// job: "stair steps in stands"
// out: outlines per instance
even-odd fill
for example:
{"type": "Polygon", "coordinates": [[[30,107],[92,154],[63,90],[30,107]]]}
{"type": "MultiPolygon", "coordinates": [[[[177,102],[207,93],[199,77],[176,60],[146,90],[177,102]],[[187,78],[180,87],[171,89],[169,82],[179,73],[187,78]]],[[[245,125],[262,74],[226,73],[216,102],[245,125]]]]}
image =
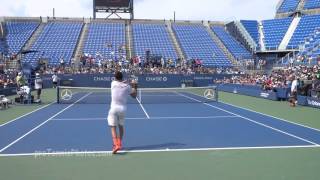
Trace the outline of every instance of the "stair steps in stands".
{"type": "Polygon", "coordinates": [[[186,57],[183,51],[182,52],[182,48],[181,48],[179,43],[172,28],[172,25],[170,21],[167,21],[166,24],[168,32],[172,41],[174,45],[174,47],[177,53],[179,58],[187,59],[186,58],[186,57]]]}

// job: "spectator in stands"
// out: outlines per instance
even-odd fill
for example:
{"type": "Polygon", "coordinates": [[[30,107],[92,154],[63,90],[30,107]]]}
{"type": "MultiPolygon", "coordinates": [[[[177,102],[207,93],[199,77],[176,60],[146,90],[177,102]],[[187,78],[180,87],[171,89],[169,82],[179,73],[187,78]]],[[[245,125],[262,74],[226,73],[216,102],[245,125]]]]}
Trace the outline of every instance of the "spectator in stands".
{"type": "Polygon", "coordinates": [[[308,59],[308,64],[311,65],[313,60],[312,56],[311,58],[310,56],[308,59]]]}
{"type": "Polygon", "coordinates": [[[62,56],[60,59],[60,67],[63,68],[65,67],[65,62],[62,56]]]}
{"type": "Polygon", "coordinates": [[[266,64],[266,60],[259,59],[261,60],[258,61],[257,68],[259,70],[265,69],[264,68],[266,64]]]}
{"type": "Polygon", "coordinates": [[[289,62],[290,67],[293,67],[294,63],[294,58],[292,57],[290,57],[289,62]]]}
{"type": "Polygon", "coordinates": [[[80,58],[81,65],[84,67],[86,64],[86,58],[85,54],[82,54],[80,58]]]}
{"type": "Polygon", "coordinates": [[[75,67],[74,66],[76,62],[76,59],[74,58],[72,58],[71,61],[71,67],[75,67]]]}
{"type": "Polygon", "coordinates": [[[163,57],[161,57],[161,67],[164,68],[165,66],[165,61],[163,57]]]}
{"type": "Polygon", "coordinates": [[[35,77],[34,87],[37,92],[36,100],[35,101],[36,103],[40,103],[41,102],[40,95],[41,97],[41,93],[43,86],[43,82],[41,78],[39,73],[36,73],[36,79],[35,77]]]}
{"type": "Polygon", "coordinates": [[[169,59],[168,62],[168,67],[174,67],[174,63],[172,59],[169,59]]]}

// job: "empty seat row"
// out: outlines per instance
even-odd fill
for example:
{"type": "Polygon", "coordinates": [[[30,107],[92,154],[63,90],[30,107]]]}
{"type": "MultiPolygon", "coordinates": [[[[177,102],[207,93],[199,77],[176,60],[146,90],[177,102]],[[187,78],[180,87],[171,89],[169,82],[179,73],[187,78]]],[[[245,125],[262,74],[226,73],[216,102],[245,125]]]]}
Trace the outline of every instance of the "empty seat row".
{"type": "Polygon", "coordinates": [[[10,21],[6,22],[6,27],[7,33],[6,37],[8,48],[8,53],[13,54],[17,54],[22,48],[29,39],[38,26],[39,24],[39,22],[23,22],[17,21],[19,22],[13,21],[10,21]]]}
{"type": "Polygon", "coordinates": [[[211,66],[220,66],[229,67],[233,65],[227,57],[212,38],[203,25],[199,24],[190,25],[180,24],[174,24],[173,29],[179,42],[181,47],[188,59],[201,59],[204,65],[211,66]]]}
{"type": "Polygon", "coordinates": [[[126,51],[125,50],[125,24],[123,23],[101,23],[95,22],[97,23],[92,23],[89,25],[89,29],[88,34],[83,51],[83,53],[88,54],[95,56],[97,53],[106,58],[112,58],[112,56],[118,56],[125,55],[126,51]]]}
{"type": "Polygon", "coordinates": [[[251,59],[252,57],[251,53],[242,45],[237,41],[236,41],[234,37],[229,34],[225,29],[224,27],[220,26],[212,26],[211,28],[213,31],[220,39],[227,48],[233,55],[235,57],[239,60],[246,59],[251,59]]]}
{"type": "Polygon", "coordinates": [[[64,59],[65,63],[70,63],[71,59],[76,47],[81,31],[83,24],[82,22],[50,22],[45,25],[43,30],[31,48],[31,50],[37,51],[34,53],[27,54],[24,60],[31,63],[37,63],[40,58],[44,58],[49,60],[49,65],[55,65],[60,63],[60,59],[64,59]]]}
{"type": "Polygon", "coordinates": [[[284,0],[280,6],[277,12],[279,13],[290,12],[294,12],[297,8],[300,1],[301,0],[284,0]]]}
{"type": "Polygon", "coordinates": [[[287,32],[290,25],[293,19],[292,17],[287,17],[289,18],[276,19],[266,20],[262,21],[263,26],[264,36],[265,37],[264,41],[266,48],[275,49],[277,49],[284,37],[287,32]]]}
{"type": "Polygon", "coordinates": [[[305,37],[306,38],[311,34],[319,27],[320,27],[320,15],[313,15],[309,16],[303,16],[300,21],[288,45],[289,46],[298,48],[299,45],[305,41],[305,37]]]}
{"type": "Polygon", "coordinates": [[[173,42],[170,37],[170,35],[165,24],[133,24],[132,26],[133,38],[134,48],[136,55],[140,56],[144,56],[146,55],[146,51],[150,51],[151,56],[152,55],[157,55],[162,56],[166,59],[171,59],[176,60],[178,57],[174,47],[173,42]]]}
{"type": "Polygon", "coordinates": [[[313,9],[320,8],[320,0],[305,0],[304,10],[305,9],[313,9]]]}

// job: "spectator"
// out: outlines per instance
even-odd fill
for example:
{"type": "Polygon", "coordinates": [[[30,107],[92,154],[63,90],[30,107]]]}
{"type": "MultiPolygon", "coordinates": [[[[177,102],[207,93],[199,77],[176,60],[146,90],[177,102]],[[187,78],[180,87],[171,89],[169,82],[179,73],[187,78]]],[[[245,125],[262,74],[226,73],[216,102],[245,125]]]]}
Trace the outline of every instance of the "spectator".
{"type": "Polygon", "coordinates": [[[294,62],[294,58],[292,57],[290,57],[289,61],[290,67],[293,67],[294,62]]]}
{"type": "Polygon", "coordinates": [[[65,62],[62,56],[60,59],[60,67],[63,68],[65,67],[65,62]]]}

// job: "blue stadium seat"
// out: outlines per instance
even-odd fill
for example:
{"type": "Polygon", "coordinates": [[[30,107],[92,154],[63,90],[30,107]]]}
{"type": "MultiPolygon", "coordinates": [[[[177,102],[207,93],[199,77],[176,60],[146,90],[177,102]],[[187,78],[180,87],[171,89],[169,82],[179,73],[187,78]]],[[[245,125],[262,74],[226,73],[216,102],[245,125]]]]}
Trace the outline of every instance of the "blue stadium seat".
{"type": "Polygon", "coordinates": [[[5,44],[4,40],[0,39],[0,53],[5,53],[5,44]]]}
{"type": "Polygon", "coordinates": [[[267,49],[269,49],[276,50],[280,44],[288,29],[293,19],[294,18],[289,17],[288,18],[278,19],[266,20],[262,21],[265,39],[264,40],[265,45],[267,49]]]}
{"type": "Polygon", "coordinates": [[[49,65],[58,65],[60,58],[64,59],[65,63],[69,64],[76,47],[81,31],[83,24],[82,22],[49,22],[44,28],[42,32],[31,49],[37,51],[37,53],[33,53],[26,55],[24,61],[36,65],[38,62],[39,58],[45,58],[49,60],[49,65]]]}
{"type": "Polygon", "coordinates": [[[251,36],[256,43],[259,44],[259,36],[258,21],[254,20],[242,20],[240,21],[244,27],[251,36]]]}
{"type": "Polygon", "coordinates": [[[237,41],[226,31],[224,27],[220,26],[213,26],[211,28],[218,37],[220,38],[223,43],[233,55],[235,57],[239,60],[244,59],[252,59],[252,56],[250,52],[242,45],[237,41]]]}
{"type": "Polygon", "coordinates": [[[200,24],[195,25],[191,25],[173,24],[173,30],[175,31],[176,35],[181,47],[188,59],[201,59],[204,65],[210,67],[231,67],[232,63],[218,46],[212,39],[207,31],[204,26],[200,24]]]}
{"type": "Polygon", "coordinates": [[[10,22],[6,22],[7,35],[6,38],[9,49],[8,50],[10,54],[14,53],[14,54],[18,53],[29,39],[38,26],[39,24],[39,22],[22,22],[8,21],[10,22]]]}
{"type": "Polygon", "coordinates": [[[162,56],[166,59],[171,59],[175,60],[179,57],[178,56],[175,50],[173,43],[167,30],[166,25],[162,24],[133,24],[133,37],[135,54],[139,56],[144,57],[147,50],[150,50],[150,54],[162,56]]]}
{"type": "Polygon", "coordinates": [[[314,33],[315,29],[319,27],[320,27],[320,15],[314,15],[310,16],[303,16],[300,21],[290,41],[288,45],[290,47],[294,47],[298,48],[299,45],[303,43],[306,37],[310,36],[310,34],[314,33]]]}
{"type": "MultiPolygon", "coordinates": [[[[316,64],[316,59],[317,61],[318,56],[320,56],[320,28],[318,28],[310,35],[306,38],[304,43],[301,45],[304,47],[299,53],[300,56],[305,56],[307,59],[312,58],[314,64],[316,64]]],[[[305,63],[308,63],[308,61],[305,61],[305,63]]]]}
{"type": "Polygon", "coordinates": [[[284,0],[279,9],[278,8],[278,13],[290,12],[294,12],[297,8],[300,1],[301,0],[284,0]]]}
{"type": "MultiPolygon", "coordinates": [[[[125,24],[123,23],[108,23],[94,22],[89,25],[89,28],[88,37],[84,47],[83,52],[94,56],[98,53],[100,53],[103,57],[107,58],[111,58],[113,59],[118,57],[123,53],[119,52],[119,48],[123,48],[124,45],[125,47],[125,24]]],[[[124,54],[126,53],[124,48],[124,54]]]]}
{"type": "Polygon", "coordinates": [[[320,8],[320,0],[305,0],[304,10],[305,9],[313,9],[320,8]]]}

